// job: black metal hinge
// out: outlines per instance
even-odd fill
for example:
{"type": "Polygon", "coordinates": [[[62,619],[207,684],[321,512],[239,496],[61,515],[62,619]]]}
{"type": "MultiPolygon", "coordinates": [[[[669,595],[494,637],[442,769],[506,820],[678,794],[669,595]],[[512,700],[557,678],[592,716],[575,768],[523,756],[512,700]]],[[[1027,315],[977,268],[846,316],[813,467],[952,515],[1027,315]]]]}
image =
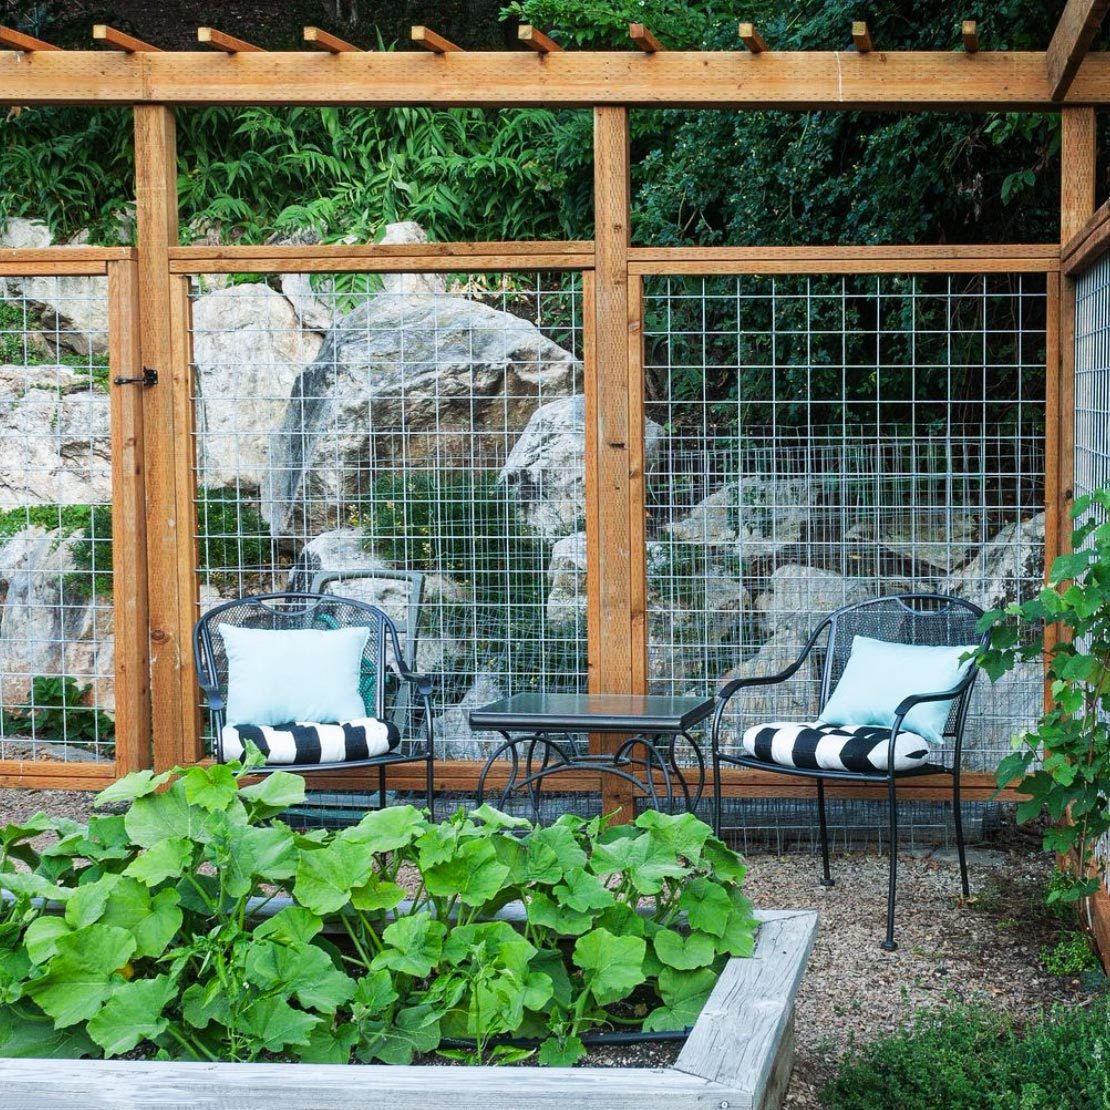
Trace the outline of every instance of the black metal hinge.
{"type": "Polygon", "coordinates": [[[138,377],[117,377],[113,379],[114,385],[122,385],[139,384],[145,387],[151,387],[158,383],[158,373],[155,369],[144,367],[142,376],[138,377]]]}

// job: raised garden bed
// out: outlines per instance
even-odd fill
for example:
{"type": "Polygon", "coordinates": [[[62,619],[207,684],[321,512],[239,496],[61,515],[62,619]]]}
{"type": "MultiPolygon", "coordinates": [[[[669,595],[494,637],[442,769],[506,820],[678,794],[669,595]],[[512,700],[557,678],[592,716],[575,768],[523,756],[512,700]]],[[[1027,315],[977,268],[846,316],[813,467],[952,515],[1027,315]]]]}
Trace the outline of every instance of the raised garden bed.
{"type": "Polygon", "coordinates": [[[81,1110],[129,1105],[149,1110],[205,1110],[230,1107],[245,1110],[375,1110],[517,1110],[524,1105],[533,1108],[632,1110],[665,1105],[668,1110],[710,1107],[720,1110],[762,1110],[781,1106],[792,1067],[794,1002],[816,934],[817,914],[809,911],[766,911],[758,914],[761,922],[754,956],[728,962],[673,1068],[437,1067],[433,1066],[189,1063],[115,1060],[4,1060],[1,1066],[6,1110],[81,1110]]]}

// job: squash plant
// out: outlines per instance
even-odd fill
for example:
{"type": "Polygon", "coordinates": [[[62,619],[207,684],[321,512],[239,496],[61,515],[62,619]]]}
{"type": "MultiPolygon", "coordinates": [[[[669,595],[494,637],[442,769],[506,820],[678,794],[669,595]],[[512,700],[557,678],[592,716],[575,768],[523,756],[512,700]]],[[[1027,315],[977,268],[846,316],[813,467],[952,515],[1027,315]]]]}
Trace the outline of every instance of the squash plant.
{"type": "Polygon", "coordinates": [[[1075,519],[1085,518],[1072,534],[1072,551],[1054,559],[1045,587],[1036,598],[985,614],[980,627],[991,632],[988,646],[977,659],[993,681],[1022,661],[1033,661],[1047,655],[1052,705],[1035,728],[1013,740],[1014,751],[1001,762],[996,775],[1000,789],[1016,782],[1018,792],[1028,796],[1017,807],[1017,820],[1027,822],[1046,812],[1052,823],[1045,828],[1043,843],[1046,850],[1074,856],[1078,865],[1073,881],[1049,892],[1048,900],[1076,901],[1097,891],[1102,867],[1095,858],[1095,846],[1110,829],[1110,488],[1077,499],[1071,512],[1075,519]],[[1056,634],[1047,638],[1042,634],[1054,626],[1056,634]]]}
{"type": "Polygon", "coordinates": [[[131,774],[102,792],[97,803],[124,811],[96,813],[86,825],[42,815],[0,833],[0,1055],[115,1055],[135,1050],[161,1058],[248,1061],[273,1057],[322,1062],[373,1061],[401,1064],[435,1050],[469,1061],[508,1061],[531,1055],[535,1043],[541,1064],[571,1064],[584,1053],[583,1033],[617,1025],[659,1030],[686,1028],[694,1022],[725,961],[753,950],[755,921],[742,889],[744,863],[695,816],[644,813],[632,827],[568,816],[542,828],[485,806],[436,824],[411,805],[376,811],[345,830],[297,832],[278,818],[283,809],[304,800],[304,779],[282,771],[245,786],[246,767],[234,764],[131,774]],[[494,916],[511,901],[523,904],[518,924],[494,916]]]}

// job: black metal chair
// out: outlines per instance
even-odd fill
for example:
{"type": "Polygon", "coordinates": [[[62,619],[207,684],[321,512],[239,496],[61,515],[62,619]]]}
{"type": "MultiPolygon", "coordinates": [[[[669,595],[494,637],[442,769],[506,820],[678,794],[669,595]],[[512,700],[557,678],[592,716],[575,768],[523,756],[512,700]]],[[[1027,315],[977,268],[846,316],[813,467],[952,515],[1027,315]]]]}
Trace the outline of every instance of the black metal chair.
{"type": "Polygon", "coordinates": [[[897,835],[896,780],[909,776],[944,773],[952,776],[952,799],[962,887],[965,897],[969,890],[960,806],[960,766],[964,725],[977,669],[973,664],[952,690],[924,691],[906,698],[897,708],[889,736],[885,771],[867,772],[788,766],[738,750],[728,751],[722,734],[726,710],[732,698],[746,688],[771,686],[789,680],[799,672],[812,652],[820,677],[815,719],[826,705],[847,664],[855,635],[905,645],[957,646],[986,643],[986,636],[976,632],[982,609],[962,599],[933,594],[915,594],[881,598],[841,608],[821,621],[796,660],[780,674],[734,679],[720,690],[712,730],[712,759],[714,774],[714,827],[720,835],[722,820],[720,764],[816,779],[824,885],[831,885],[824,779],[879,782],[888,785],[890,857],[886,936],[881,946],[887,951],[895,950],[894,923],[897,865],[897,835]],[[943,735],[946,744],[933,750],[927,763],[905,771],[895,771],[895,745],[907,714],[919,703],[952,700],[943,735]],[[951,750],[951,764],[944,759],[945,749],[951,750]]]}
{"type": "Polygon", "coordinates": [[[202,616],[194,628],[194,645],[197,673],[213,726],[215,759],[224,762],[223,739],[229,668],[219,627],[226,625],[270,630],[367,628],[371,629],[363,655],[361,692],[368,716],[396,721],[392,708],[402,690],[413,695],[406,699],[406,722],[397,722],[402,734],[400,745],[389,752],[366,759],[312,764],[275,764],[258,768],[258,774],[281,769],[304,773],[378,767],[379,805],[385,806],[387,768],[392,765],[421,762],[426,763],[426,804],[434,817],[434,753],[430,678],[412,671],[400,646],[396,626],[386,613],[371,605],[334,595],[308,592],[286,592],[247,596],[218,605],[202,616]]]}

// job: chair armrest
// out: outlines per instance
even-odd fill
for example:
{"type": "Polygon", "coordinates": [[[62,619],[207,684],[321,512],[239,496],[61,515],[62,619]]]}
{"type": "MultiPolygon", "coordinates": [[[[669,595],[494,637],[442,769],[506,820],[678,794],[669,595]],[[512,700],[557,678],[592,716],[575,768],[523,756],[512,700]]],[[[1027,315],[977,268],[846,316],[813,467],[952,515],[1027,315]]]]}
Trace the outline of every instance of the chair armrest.
{"type": "Polygon", "coordinates": [[[895,711],[895,722],[896,728],[900,728],[902,720],[916,704],[939,701],[953,700],[961,695],[974,681],[977,673],[976,668],[972,667],[962,680],[954,687],[948,690],[909,695],[898,705],[895,711]]]}
{"type": "Polygon", "coordinates": [[[418,694],[422,697],[429,697],[433,689],[433,684],[431,676],[411,671],[405,666],[401,671],[401,676],[404,680],[413,684],[418,694]]]}
{"type": "Polygon", "coordinates": [[[796,660],[780,673],[769,676],[756,676],[734,679],[723,686],[717,695],[720,702],[726,702],[742,688],[774,685],[785,681],[795,674],[809,655],[829,622],[827,618],[820,623],[802,649],[796,660]]]}
{"type": "Polygon", "coordinates": [[[221,712],[226,708],[226,704],[218,686],[201,673],[198,667],[198,684],[204,696],[205,703],[212,712],[221,712]]]}

